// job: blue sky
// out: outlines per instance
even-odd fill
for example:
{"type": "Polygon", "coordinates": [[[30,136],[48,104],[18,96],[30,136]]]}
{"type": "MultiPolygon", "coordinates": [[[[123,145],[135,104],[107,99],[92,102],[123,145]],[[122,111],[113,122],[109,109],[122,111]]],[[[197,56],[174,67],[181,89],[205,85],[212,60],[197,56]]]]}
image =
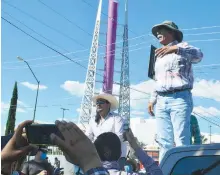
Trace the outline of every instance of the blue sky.
{"type": "MultiPolygon", "coordinates": [[[[152,44],[159,46],[152,36],[149,35],[152,26],[165,20],[172,20],[183,30],[184,36],[184,40],[197,47],[201,48],[204,54],[204,59],[195,68],[195,84],[194,103],[196,110],[210,120],[220,124],[220,83],[219,76],[220,72],[219,65],[220,33],[219,10],[220,2],[216,0],[208,1],[195,1],[185,0],[183,4],[179,1],[149,0],[141,0],[135,1],[129,0],[129,19],[130,71],[130,79],[132,87],[146,92],[150,92],[152,83],[147,76],[149,56],[149,45],[152,44]],[[209,66],[212,64],[216,66],[209,66]]],[[[2,116],[1,120],[3,128],[7,119],[8,111],[8,104],[11,98],[14,82],[18,81],[19,99],[19,109],[17,112],[17,123],[27,119],[31,119],[33,115],[33,108],[27,108],[34,106],[36,92],[35,87],[28,86],[36,83],[30,71],[23,62],[19,62],[16,58],[18,55],[27,60],[38,78],[42,86],[39,95],[36,119],[40,121],[53,121],[62,117],[61,107],[70,109],[65,114],[65,118],[70,119],[77,119],[78,114],[77,110],[80,106],[83,90],[83,84],[85,80],[86,70],[71,62],[66,61],[66,59],[32,39],[2,20],[2,100],[2,116]]],[[[78,61],[87,68],[88,58],[92,37],[89,35],[93,33],[96,15],[96,9],[98,5],[98,0],[83,0],[91,4],[90,6],[81,0],[54,1],[50,0],[43,2],[64,16],[66,19],[55,13],[37,0],[31,1],[15,1],[2,1],[1,7],[2,11],[2,16],[35,37],[63,53],[69,53],[68,56],[78,61]],[[34,33],[33,30],[41,35],[34,33]],[[49,40],[41,37],[44,36],[49,40]]],[[[132,117],[148,117],[147,110],[147,99],[137,100],[148,96],[141,93],[132,92],[131,98],[136,100],[132,100],[132,117]]],[[[105,38],[107,17],[105,15],[108,8],[108,1],[104,0],[103,7],[100,41],[105,44],[105,38]]],[[[124,17],[124,0],[119,1],[118,23],[123,25],[124,17]]],[[[202,119],[198,118],[202,132],[209,132],[209,123],[202,119]]],[[[106,48],[103,47],[98,50],[100,55],[97,68],[103,69],[103,54],[106,48]]],[[[117,32],[117,42],[122,40],[123,27],[119,24],[117,32]]],[[[120,58],[121,47],[122,43],[118,43],[116,52],[116,58],[120,58]]],[[[212,125],[213,133],[220,133],[219,127],[212,125]]],[[[120,60],[115,61],[115,70],[120,70],[120,60]]],[[[116,73],[114,77],[114,81],[119,81],[120,76],[116,73]]],[[[97,89],[101,88],[101,84],[97,83],[97,89]]],[[[98,81],[103,79],[97,76],[98,81]]]]}

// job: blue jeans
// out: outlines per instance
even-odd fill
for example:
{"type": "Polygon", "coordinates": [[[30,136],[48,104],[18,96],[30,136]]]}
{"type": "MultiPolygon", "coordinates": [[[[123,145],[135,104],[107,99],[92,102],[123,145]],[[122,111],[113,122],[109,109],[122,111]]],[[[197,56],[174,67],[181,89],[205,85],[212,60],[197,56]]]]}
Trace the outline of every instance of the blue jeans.
{"type": "Polygon", "coordinates": [[[156,111],[155,111],[157,127],[157,135],[156,139],[159,145],[160,149],[159,161],[161,161],[166,152],[173,147],[174,147],[174,142],[176,146],[186,145],[190,145],[191,134],[190,127],[190,119],[191,113],[193,108],[192,95],[190,91],[186,90],[187,91],[183,91],[172,94],[161,96],[163,95],[158,95],[157,98],[156,111]]]}

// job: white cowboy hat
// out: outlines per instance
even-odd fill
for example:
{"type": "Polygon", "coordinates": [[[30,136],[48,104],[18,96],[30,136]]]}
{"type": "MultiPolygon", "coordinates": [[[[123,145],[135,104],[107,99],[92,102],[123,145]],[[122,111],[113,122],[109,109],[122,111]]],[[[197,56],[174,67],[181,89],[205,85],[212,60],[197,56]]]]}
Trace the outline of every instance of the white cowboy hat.
{"type": "Polygon", "coordinates": [[[101,93],[101,94],[94,96],[93,99],[94,104],[96,104],[97,99],[104,99],[108,101],[111,105],[110,110],[111,112],[117,110],[119,106],[118,100],[112,95],[110,94],[105,93],[101,93]]]}

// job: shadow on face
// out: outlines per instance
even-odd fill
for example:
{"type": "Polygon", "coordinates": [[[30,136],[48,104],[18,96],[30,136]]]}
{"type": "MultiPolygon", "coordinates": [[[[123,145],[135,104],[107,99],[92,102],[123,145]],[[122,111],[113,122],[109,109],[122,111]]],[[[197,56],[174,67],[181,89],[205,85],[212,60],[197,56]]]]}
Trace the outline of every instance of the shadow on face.
{"type": "Polygon", "coordinates": [[[157,34],[157,38],[162,45],[167,45],[175,40],[175,34],[171,29],[164,27],[160,27],[158,30],[157,34]]]}
{"type": "Polygon", "coordinates": [[[103,99],[97,99],[96,104],[96,110],[98,113],[102,112],[103,113],[107,113],[110,109],[110,104],[107,100],[103,99]]]}

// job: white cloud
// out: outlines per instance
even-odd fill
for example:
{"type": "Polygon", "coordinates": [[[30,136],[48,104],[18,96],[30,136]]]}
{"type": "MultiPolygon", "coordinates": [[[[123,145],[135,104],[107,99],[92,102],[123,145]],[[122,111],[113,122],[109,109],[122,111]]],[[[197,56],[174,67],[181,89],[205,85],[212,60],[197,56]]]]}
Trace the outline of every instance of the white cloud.
{"type": "Polygon", "coordinates": [[[193,112],[201,114],[205,116],[211,117],[216,116],[220,116],[220,110],[217,109],[213,107],[206,108],[201,106],[196,106],[198,107],[194,107],[193,112]]]}
{"type": "Polygon", "coordinates": [[[84,83],[81,83],[77,81],[73,81],[67,80],[69,81],[65,81],[64,84],[61,85],[61,89],[62,88],[68,92],[72,95],[74,95],[78,97],[82,97],[84,93],[84,83]]]}
{"type": "Polygon", "coordinates": [[[116,84],[114,84],[113,87],[113,94],[119,96],[120,92],[120,86],[116,84]]]}
{"type": "Polygon", "coordinates": [[[146,119],[139,117],[135,118],[131,118],[131,123],[130,121],[131,127],[131,128],[136,138],[137,136],[138,140],[146,144],[155,145],[153,144],[157,145],[155,141],[156,127],[157,129],[156,120],[154,119],[146,119]]]}
{"type": "Polygon", "coordinates": [[[54,124],[54,121],[47,121],[35,120],[34,122],[38,124],[54,124]]]}
{"type": "Polygon", "coordinates": [[[26,113],[27,111],[22,108],[17,108],[16,111],[22,113],[26,113]]]}
{"type": "Polygon", "coordinates": [[[148,80],[135,85],[131,85],[130,95],[131,101],[131,108],[135,110],[146,110],[147,108],[148,101],[150,96],[151,91],[152,92],[155,85],[154,81],[152,80],[148,80]],[[133,88],[137,90],[145,92],[146,94],[131,89],[133,88]]]}
{"type": "Polygon", "coordinates": [[[77,113],[80,113],[81,109],[82,108],[78,108],[76,109],[77,113]]]}
{"type": "MultiPolygon", "coordinates": [[[[211,138],[211,143],[220,143],[220,134],[216,133],[212,133],[211,138]]],[[[209,144],[210,142],[210,133],[202,133],[204,132],[200,133],[205,136],[206,139],[207,137],[207,142],[205,143],[209,144]]]]}
{"type": "Polygon", "coordinates": [[[19,100],[17,100],[17,104],[21,106],[26,107],[27,105],[23,102],[19,100]]]}
{"type": "Polygon", "coordinates": [[[131,111],[131,115],[137,116],[144,115],[145,115],[145,112],[141,111],[131,111]]]}
{"type": "Polygon", "coordinates": [[[1,107],[2,111],[7,110],[8,110],[10,106],[9,103],[7,103],[1,102],[1,107]]]}
{"type": "MultiPolygon", "coordinates": [[[[144,93],[138,92],[131,89],[130,93],[131,97],[131,108],[135,110],[146,110],[148,101],[150,96],[150,94],[155,86],[155,82],[153,80],[149,80],[136,84],[132,84],[131,87],[132,88],[142,91],[146,93],[149,93],[149,95],[145,95],[144,93]]],[[[219,92],[220,86],[220,81],[208,80],[206,80],[202,79],[204,80],[199,80],[195,81],[194,85],[194,89],[192,91],[194,97],[199,97],[212,99],[218,101],[220,101],[220,90],[219,92]]]]}
{"type": "Polygon", "coordinates": [[[220,86],[220,81],[209,80],[201,79],[203,80],[199,80],[195,81],[194,85],[194,89],[192,90],[193,96],[201,97],[206,98],[212,99],[218,101],[220,101],[220,90],[219,92],[220,86]]]}
{"type": "Polygon", "coordinates": [[[4,136],[5,134],[6,126],[5,125],[1,125],[1,136],[4,136]]]}
{"type": "MultiPolygon", "coordinates": [[[[27,87],[28,88],[32,90],[37,90],[37,86],[38,86],[37,84],[32,84],[28,82],[21,82],[22,85],[27,87]]],[[[47,86],[43,85],[39,85],[39,86],[39,90],[44,90],[48,88],[47,86]]]]}
{"type": "MultiPolygon", "coordinates": [[[[8,112],[10,107],[10,104],[8,103],[1,102],[1,112],[4,113],[8,112]]],[[[25,113],[27,111],[25,109],[21,107],[17,107],[16,111],[21,113],[25,113]]],[[[19,101],[18,104],[22,102],[20,101],[19,101]]]]}

